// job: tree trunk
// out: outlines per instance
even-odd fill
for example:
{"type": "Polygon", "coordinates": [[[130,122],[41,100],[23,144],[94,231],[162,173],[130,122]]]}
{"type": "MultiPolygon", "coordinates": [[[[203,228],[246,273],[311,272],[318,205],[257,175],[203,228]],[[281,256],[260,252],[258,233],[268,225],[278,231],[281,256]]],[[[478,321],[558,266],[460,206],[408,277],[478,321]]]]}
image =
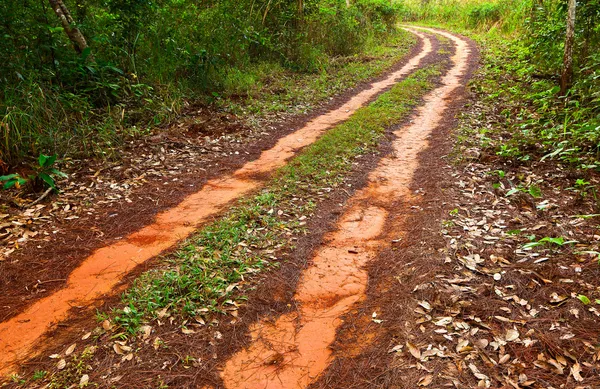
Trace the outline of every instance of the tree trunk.
{"type": "Polygon", "coordinates": [[[81,54],[88,46],[85,38],[75,24],[73,19],[68,9],[64,4],[63,0],[48,0],[51,6],[57,17],[58,17],[65,32],[73,44],[74,48],[77,52],[81,54]]]}
{"type": "Polygon", "coordinates": [[[567,27],[566,32],[564,55],[562,77],[561,75],[560,93],[563,97],[565,95],[572,82],[573,70],[573,52],[574,36],[576,13],[576,0],[569,0],[568,7],[567,27]]]}

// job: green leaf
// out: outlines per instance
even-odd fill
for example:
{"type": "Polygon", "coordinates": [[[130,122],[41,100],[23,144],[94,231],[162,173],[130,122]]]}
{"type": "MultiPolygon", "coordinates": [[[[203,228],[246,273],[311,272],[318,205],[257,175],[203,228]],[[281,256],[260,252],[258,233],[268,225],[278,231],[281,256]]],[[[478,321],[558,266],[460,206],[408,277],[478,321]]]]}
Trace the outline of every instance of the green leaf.
{"type": "Polygon", "coordinates": [[[88,58],[91,53],[91,48],[89,47],[87,47],[82,51],[81,56],[83,60],[86,60],[88,58]]]}
{"type": "Polygon", "coordinates": [[[44,181],[48,186],[56,190],[55,182],[53,178],[49,175],[46,173],[40,173],[38,177],[44,181]]]}
{"type": "Polygon", "coordinates": [[[18,182],[15,180],[9,180],[4,184],[3,189],[8,189],[14,186],[18,182]]]}
{"type": "Polygon", "coordinates": [[[591,302],[589,298],[586,296],[581,294],[576,297],[585,305],[589,305],[591,302]]]}
{"type": "Polygon", "coordinates": [[[541,242],[532,242],[525,244],[521,247],[525,248],[523,249],[532,248],[543,245],[544,244],[540,241],[541,242]]]}
{"type": "Polygon", "coordinates": [[[535,198],[539,198],[542,197],[542,193],[540,188],[534,185],[531,185],[528,190],[529,194],[535,198]]]}
{"type": "Polygon", "coordinates": [[[49,157],[43,154],[40,154],[38,158],[38,163],[40,167],[44,167],[46,162],[48,158],[49,157]]]}
{"type": "Polygon", "coordinates": [[[40,154],[38,161],[40,167],[48,167],[53,165],[57,158],[57,155],[48,156],[43,154],[40,154]]]}
{"type": "Polygon", "coordinates": [[[65,173],[60,171],[55,168],[51,168],[53,169],[50,169],[50,172],[58,177],[62,178],[66,178],[69,176],[65,173]]]}
{"type": "Polygon", "coordinates": [[[506,197],[507,197],[519,192],[520,191],[519,188],[513,188],[507,192],[506,197]]]}
{"type": "Polygon", "coordinates": [[[557,245],[562,246],[565,242],[563,237],[551,238],[553,237],[545,237],[538,242],[543,243],[552,243],[557,245]]]}
{"type": "Polygon", "coordinates": [[[10,175],[0,176],[0,181],[7,181],[15,178],[20,176],[17,174],[8,174],[10,175]]]}

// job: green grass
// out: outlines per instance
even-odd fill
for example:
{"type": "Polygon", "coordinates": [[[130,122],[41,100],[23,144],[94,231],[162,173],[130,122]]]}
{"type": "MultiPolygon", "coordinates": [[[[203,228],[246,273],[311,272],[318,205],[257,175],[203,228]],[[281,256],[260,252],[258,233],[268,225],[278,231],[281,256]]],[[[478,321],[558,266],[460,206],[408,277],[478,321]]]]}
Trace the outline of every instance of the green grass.
{"type": "Polygon", "coordinates": [[[336,188],[343,184],[345,177],[360,156],[374,151],[387,128],[407,117],[411,109],[425,92],[432,88],[434,78],[440,74],[441,64],[419,70],[384,94],[368,106],[360,109],[347,121],[335,127],[306,149],[286,166],[278,171],[268,186],[258,194],[242,201],[220,220],[206,227],[165,260],[164,266],[143,274],[123,297],[124,308],[113,312],[114,320],[130,333],[134,333],[142,322],[165,315],[165,308],[171,315],[183,318],[200,318],[211,313],[226,312],[244,301],[252,275],[277,266],[280,260],[273,256],[294,246],[290,236],[304,232],[304,219],[310,217],[324,194],[324,188],[336,188]]]}
{"type": "Polygon", "coordinates": [[[523,27],[523,20],[530,8],[529,1],[517,0],[433,0],[425,2],[418,0],[404,0],[404,17],[405,22],[415,22],[428,25],[441,26],[455,30],[484,32],[488,34],[511,34],[521,31],[523,27]]]}
{"type": "MultiPolygon", "coordinates": [[[[479,124],[474,124],[470,130],[459,134],[463,143],[481,147],[489,153],[497,155],[506,161],[517,165],[552,159],[558,160],[571,168],[600,171],[600,92],[600,55],[589,48],[599,40],[598,31],[586,26],[586,18],[581,18],[576,38],[574,83],[565,97],[559,95],[559,82],[562,65],[565,15],[557,1],[544,2],[544,8],[529,1],[467,0],[433,0],[426,3],[415,0],[407,0],[405,4],[405,20],[454,30],[470,36],[479,43],[483,63],[471,85],[483,107],[478,113],[479,124]]],[[[578,11],[596,14],[599,6],[585,3],[578,11]]]]}
{"type": "Polygon", "coordinates": [[[534,161],[540,161],[554,159],[578,169],[599,169],[598,157],[600,156],[600,111],[587,92],[581,92],[582,88],[587,87],[588,79],[584,78],[575,83],[569,97],[563,98],[557,95],[558,87],[555,79],[535,75],[541,73],[532,60],[533,50],[520,39],[513,39],[505,37],[489,37],[477,34],[473,35],[478,41],[481,51],[483,65],[470,85],[483,107],[478,113],[479,124],[464,130],[461,138],[464,143],[479,146],[513,164],[529,164],[534,161]]]}

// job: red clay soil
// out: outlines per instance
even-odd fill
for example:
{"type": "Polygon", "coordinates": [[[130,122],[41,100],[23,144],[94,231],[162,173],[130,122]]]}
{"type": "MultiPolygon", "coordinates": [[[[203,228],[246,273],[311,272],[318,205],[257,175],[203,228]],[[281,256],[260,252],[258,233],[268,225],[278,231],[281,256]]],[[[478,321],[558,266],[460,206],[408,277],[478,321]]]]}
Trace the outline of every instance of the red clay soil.
{"type": "MultiPolygon", "coordinates": [[[[209,180],[232,173],[248,162],[258,158],[263,151],[272,148],[280,138],[301,128],[316,117],[340,107],[352,97],[369,88],[371,83],[383,80],[403,66],[422,51],[423,43],[420,38],[408,55],[375,80],[363,82],[310,113],[290,118],[282,122],[275,121],[261,125],[266,131],[251,137],[249,144],[242,135],[242,140],[228,144],[219,144],[220,150],[216,152],[207,151],[199,160],[188,162],[194,165],[190,172],[179,175],[175,183],[168,177],[147,178],[147,183],[133,190],[127,202],[125,198],[91,216],[82,211],[77,219],[63,219],[54,226],[59,233],[33,240],[21,250],[13,252],[8,260],[0,261],[0,322],[9,319],[39,299],[66,285],[68,276],[82,261],[96,250],[112,243],[151,223],[157,214],[178,204],[187,196],[197,191],[209,180]]],[[[155,148],[180,149],[189,146],[188,138],[195,128],[193,124],[189,128],[181,130],[177,124],[155,136],[145,139],[142,145],[134,144],[129,152],[134,153],[139,152],[151,154],[155,148]]],[[[247,127],[239,124],[230,129],[234,131],[248,131],[247,127]]],[[[220,126],[228,125],[229,119],[224,118],[220,126]]],[[[80,175],[90,175],[86,168],[80,175]]]]}
{"type": "Polygon", "coordinates": [[[121,241],[97,250],[80,264],[68,277],[66,287],[38,301],[19,314],[0,324],[0,347],[4,352],[0,357],[1,371],[8,372],[16,361],[31,355],[34,343],[45,333],[66,318],[72,306],[85,306],[102,296],[110,293],[126,274],[183,239],[224,209],[228,203],[258,188],[266,175],[281,166],[301,148],[315,141],[325,130],[346,119],[357,109],[391,86],[399,79],[414,69],[431,50],[431,45],[426,38],[423,51],[410,60],[404,67],[391,73],[382,80],[372,83],[370,87],[360,92],[338,108],[317,117],[298,130],[282,138],[270,149],[262,152],[259,159],[245,164],[231,175],[207,181],[201,190],[186,197],[180,204],[157,215],[153,223],[131,234],[121,241]]]}
{"type": "MultiPolygon", "coordinates": [[[[339,204],[344,202],[353,191],[365,184],[368,171],[373,168],[378,160],[377,155],[361,159],[362,163],[347,181],[349,189],[333,193],[331,198],[321,205],[316,213],[317,217],[308,224],[311,234],[299,238],[296,250],[288,254],[289,259],[283,261],[280,270],[263,275],[256,290],[249,295],[250,304],[240,309],[239,319],[229,322],[222,320],[218,325],[200,329],[192,338],[181,334],[179,325],[171,326],[167,324],[156,329],[157,333],[173,353],[144,346],[139,352],[140,358],[136,357],[136,365],[121,365],[119,357],[110,350],[102,348],[98,349],[93,364],[93,372],[89,373],[93,382],[103,382],[108,386],[113,382],[118,382],[118,387],[155,387],[160,380],[172,387],[196,387],[203,384],[219,386],[220,379],[215,368],[224,359],[232,355],[247,343],[248,325],[267,315],[288,313],[292,308],[291,302],[301,269],[305,267],[309,255],[322,241],[324,233],[334,228],[334,224],[339,214],[339,204]],[[197,356],[193,371],[181,368],[180,361],[185,354],[197,356]]],[[[70,321],[70,331],[57,330],[53,333],[64,345],[73,342],[82,343],[73,329],[90,327],[89,318],[76,322],[70,321]]],[[[26,370],[48,369],[48,359],[38,358],[27,363],[26,370]]],[[[441,57],[434,53],[427,56],[422,63],[427,64],[439,62],[441,57]]],[[[437,43],[435,39],[433,49],[437,51],[437,43]]]]}

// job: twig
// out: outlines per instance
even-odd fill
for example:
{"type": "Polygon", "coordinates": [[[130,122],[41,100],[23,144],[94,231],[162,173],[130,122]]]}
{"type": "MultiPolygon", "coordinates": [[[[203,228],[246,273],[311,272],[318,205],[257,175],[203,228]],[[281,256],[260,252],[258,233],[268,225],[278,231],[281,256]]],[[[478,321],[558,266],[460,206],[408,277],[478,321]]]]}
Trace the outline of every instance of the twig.
{"type": "MultiPolygon", "coordinates": [[[[48,195],[48,194],[54,189],[50,187],[36,200],[29,204],[27,204],[27,207],[31,207],[37,204],[46,198],[48,195]]],[[[22,207],[24,207],[23,205],[22,207]]]]}
{"type": "Polygon", "coordinates": [[[37,284],[37,285],[46,284],[44,283],[58,282],[62,282],[68,280],[66,279],[53,279],[51,280],[39,281],[38,279],[37,284]]]}

